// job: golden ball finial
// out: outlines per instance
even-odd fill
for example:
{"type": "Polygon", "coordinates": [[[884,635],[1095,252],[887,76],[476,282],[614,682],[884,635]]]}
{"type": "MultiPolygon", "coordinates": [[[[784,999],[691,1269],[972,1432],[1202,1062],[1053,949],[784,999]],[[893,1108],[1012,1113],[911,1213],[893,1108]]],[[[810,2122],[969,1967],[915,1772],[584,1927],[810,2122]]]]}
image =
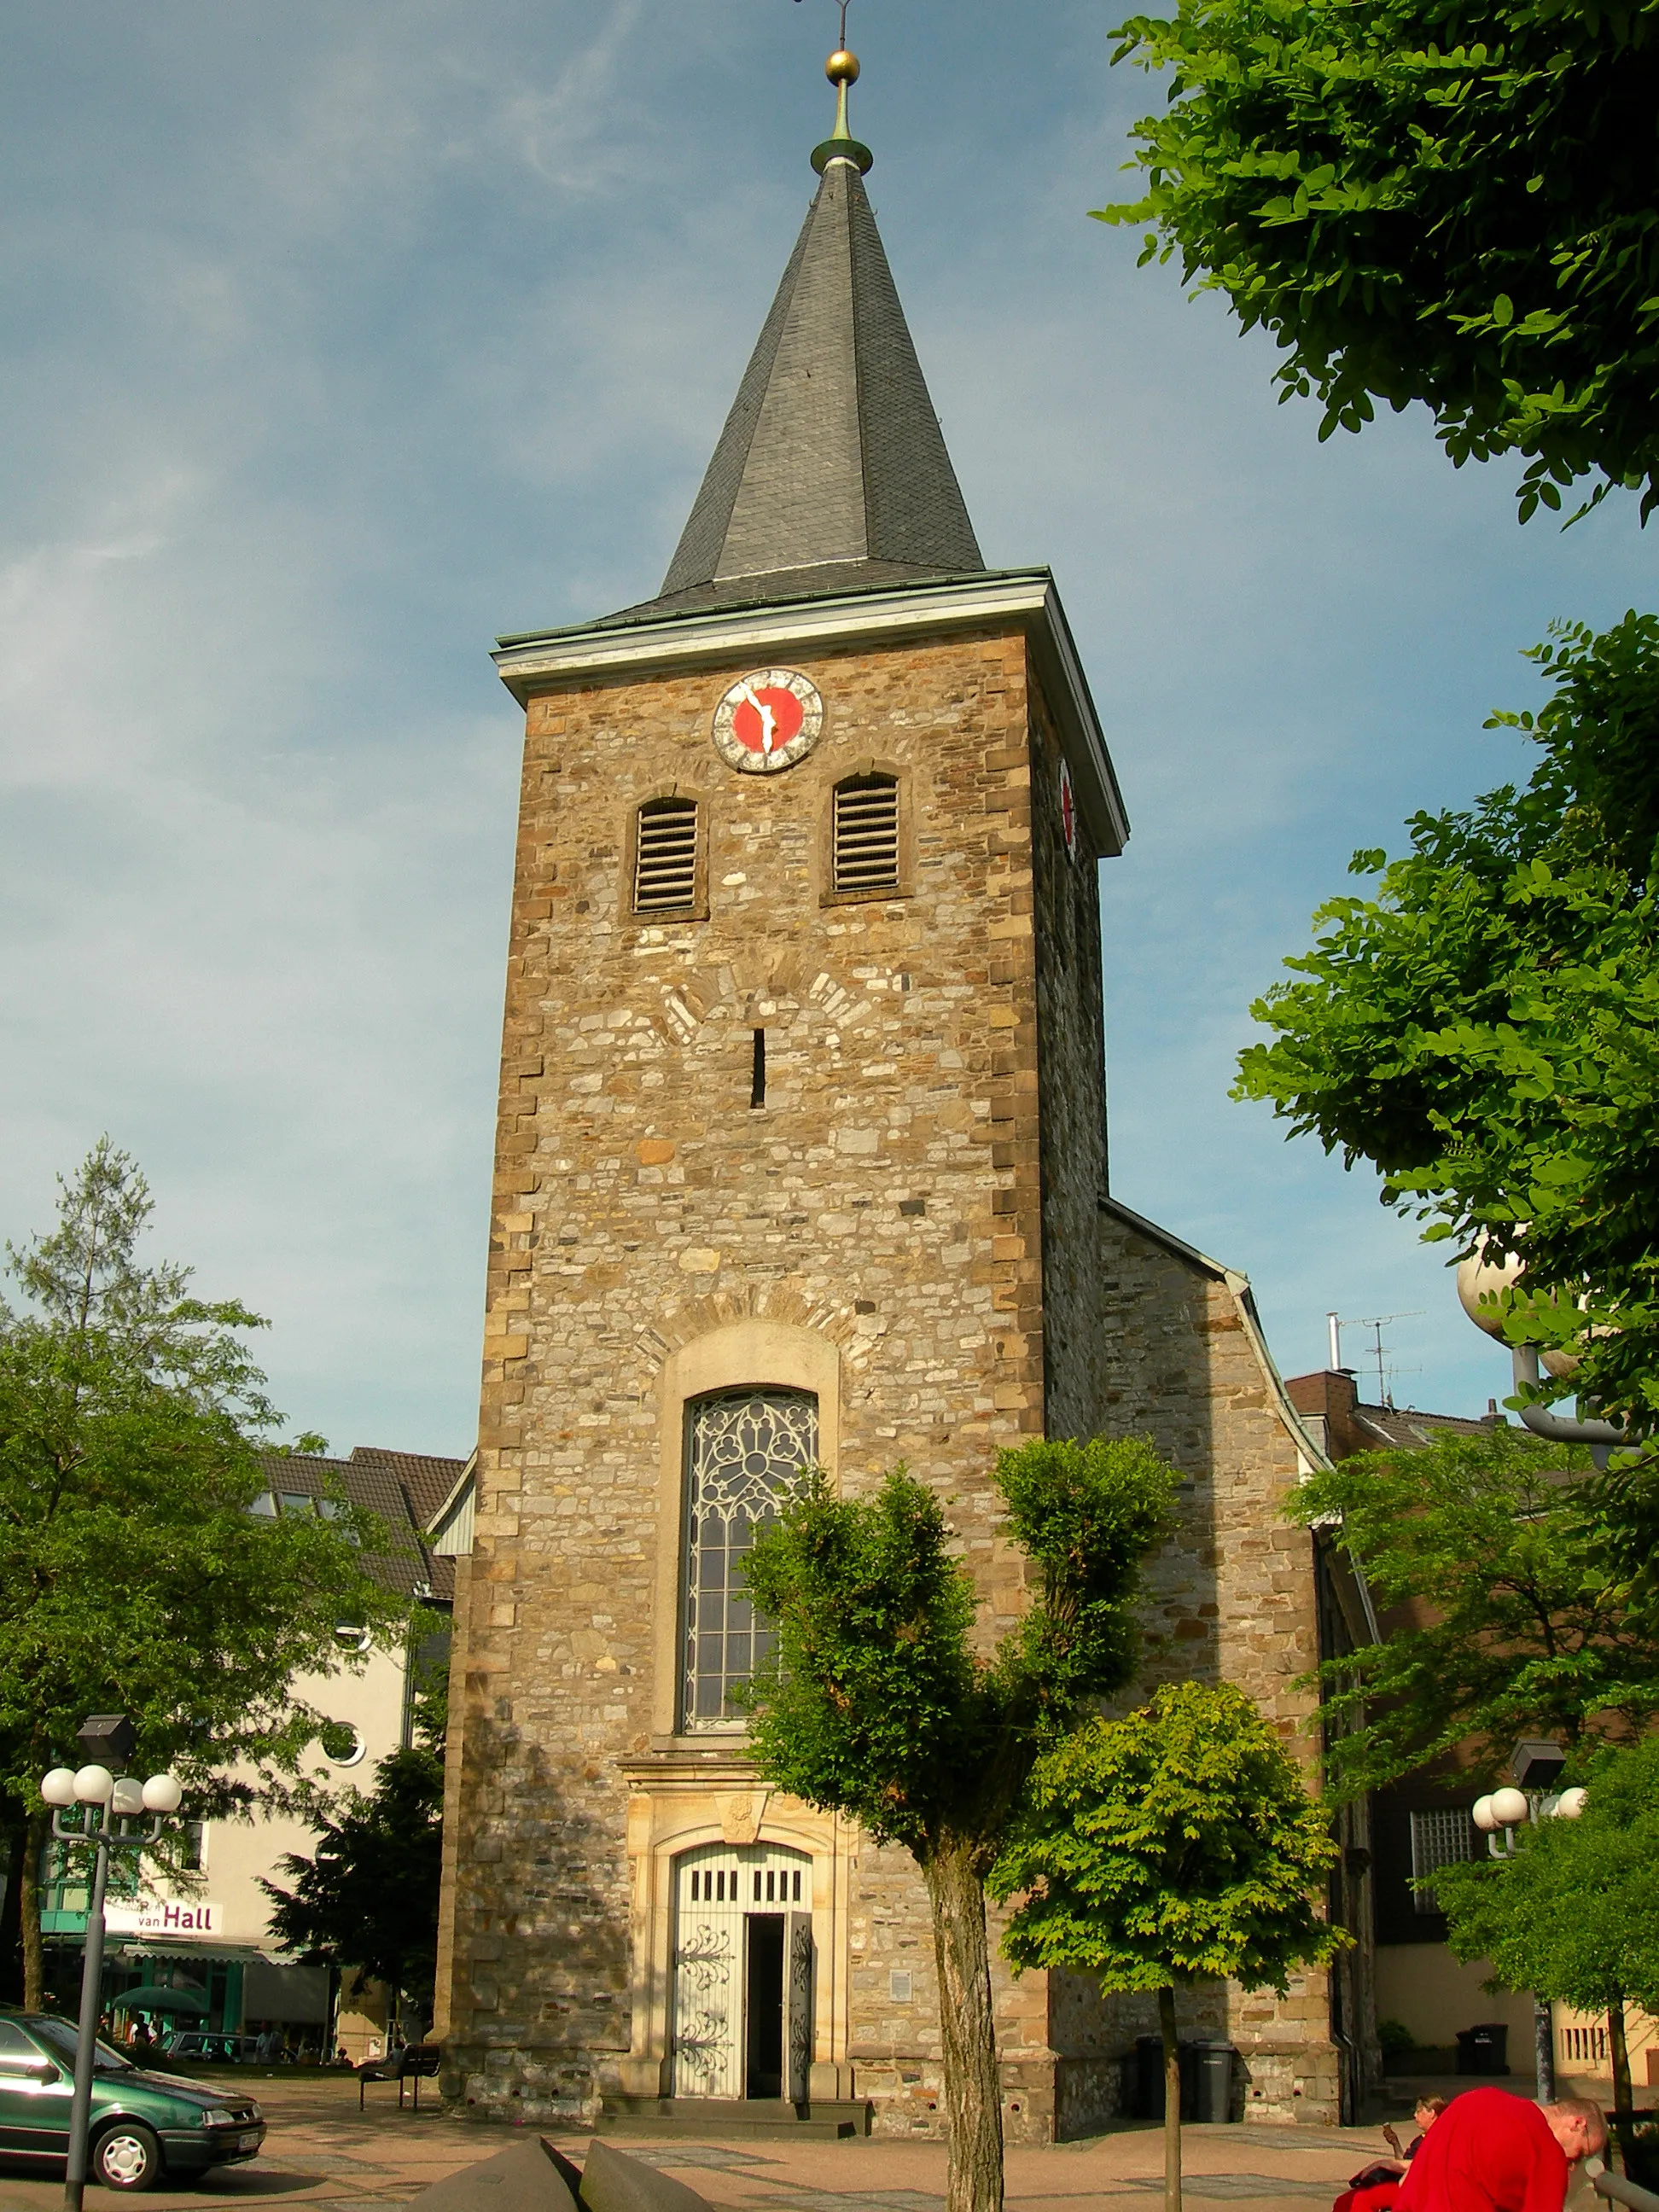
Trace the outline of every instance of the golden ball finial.
{"type": "Polygon", "coordinates": [[[840,48],[830,57],[825,65],[825,74],[830,82],[839,85],[850,84],[856,82],[860,73],[860,65],[856,56],[849,51],[840,48]]]}

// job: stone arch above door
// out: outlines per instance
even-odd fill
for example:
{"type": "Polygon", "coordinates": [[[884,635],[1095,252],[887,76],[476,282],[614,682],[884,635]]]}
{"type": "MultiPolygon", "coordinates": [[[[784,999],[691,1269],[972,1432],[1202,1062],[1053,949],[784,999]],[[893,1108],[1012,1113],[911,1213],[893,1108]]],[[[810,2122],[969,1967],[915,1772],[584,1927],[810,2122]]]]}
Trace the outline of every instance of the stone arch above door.
{"type": "MultiPolygon", "coordinates": [[[[694,1762],[651,1752],[623,1761],[629,1788],[629,1847],[632,1929],[630,2052],[616,2067],[613,2087],[625,2095],[656,2099],[673,2094],[675,1964],[680,1890],[691,1867],[749,1868],[751,1888],[756,1851],[763,1873],[769,1857],[802,1869],[801,1912],[811,1912],[812,1990],[808,2092],[813,2100],[832,2100],[853,2094],[848,2063],[848,1892],[858,1839],[840,1819],[765,1789],[739,1752],[705,1747],[694,1762]]],[[[792,1879],[788,1911],[796,1911],[792,1879]]]]}

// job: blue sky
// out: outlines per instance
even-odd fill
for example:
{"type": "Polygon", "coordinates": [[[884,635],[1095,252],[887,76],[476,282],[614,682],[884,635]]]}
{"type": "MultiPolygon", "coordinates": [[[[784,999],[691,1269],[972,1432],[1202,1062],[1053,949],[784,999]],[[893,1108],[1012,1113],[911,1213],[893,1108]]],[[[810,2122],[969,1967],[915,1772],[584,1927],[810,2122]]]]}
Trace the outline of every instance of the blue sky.
{"type": "MultiPolygon", "coordinates": [[[[814,185],[805,155],[830,123],[830,0],[7,0],[0,103],[0,1235],[48,1225],[54,1177],[106,1129],[143,1161],[157,1197],[155,1244],[272,1319],[261,1346],[280,1406],[333,1441],[462,1453],[474,1425],[496,1058],[520,724],[486,656],[494,635],[609,611],[656,588],[814,185]]],[[[1415,807],[1457,802],[1515,772],[1521,748],[1480,726],[1488,708],[1536,697],[1520,653],[1558,613],[1604,622],[1651,599],[1653,545],[1620,505],[1570,532],[1512,521],[1513,468],[1451,471],[1419,411],[1319,447],[1315,406],[1275,404],[1272,348],[1136,258],[1136,239],[1085,219],[1121,189],[1127,128],[1156,89],[1108,60],[1114,9],[1078,1],[854,0],[855,127],[877,153],[870,191],[981,540],[994,565],[1050,562],[1084,649],[1134,826],[1104,878],[1115,1187],[1123,1199],[1251,1276],[1284,1370],[1323,1364],[1326,1313],[1407,1316],[1389,1329],[1400,1401],[1479,1412],[1506,1370],[1458,1312],[1440,1261],[1376,1203],[1375,1187],[1225,1097],[1249,1012],[1358,845],[1391,844],[1415,807]]]]}

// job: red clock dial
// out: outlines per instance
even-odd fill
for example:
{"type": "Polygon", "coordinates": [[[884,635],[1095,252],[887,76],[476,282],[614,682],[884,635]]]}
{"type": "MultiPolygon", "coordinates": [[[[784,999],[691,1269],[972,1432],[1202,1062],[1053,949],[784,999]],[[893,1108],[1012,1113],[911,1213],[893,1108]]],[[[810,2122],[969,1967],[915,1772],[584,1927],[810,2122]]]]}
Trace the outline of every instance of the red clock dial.
{"type": "Polygon", "coordinates": [[[742,699],[734,709],[732,722],[732,735],[751,751],[765,754],[790,744],[799,732],[805,718],[802,702],[793,691],[770,685],[755,688],[751,696],[742,699]]]}

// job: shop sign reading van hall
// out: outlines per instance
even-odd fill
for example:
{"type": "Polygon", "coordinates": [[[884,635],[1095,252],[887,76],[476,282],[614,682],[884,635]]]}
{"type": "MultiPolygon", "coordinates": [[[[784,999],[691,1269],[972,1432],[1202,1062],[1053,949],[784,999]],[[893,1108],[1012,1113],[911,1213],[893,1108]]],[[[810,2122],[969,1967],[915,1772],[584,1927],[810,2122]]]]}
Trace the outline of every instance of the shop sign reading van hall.
{"type": "Polygon", "coordinates": [[[216,1903],[202,1900],[155,1899],[132,1906],[109,1905],[106,1911],[106,1926],[111,1934],[149,1936],[217,1936],[222,1933],[222,1909],[216,1903]]]}

